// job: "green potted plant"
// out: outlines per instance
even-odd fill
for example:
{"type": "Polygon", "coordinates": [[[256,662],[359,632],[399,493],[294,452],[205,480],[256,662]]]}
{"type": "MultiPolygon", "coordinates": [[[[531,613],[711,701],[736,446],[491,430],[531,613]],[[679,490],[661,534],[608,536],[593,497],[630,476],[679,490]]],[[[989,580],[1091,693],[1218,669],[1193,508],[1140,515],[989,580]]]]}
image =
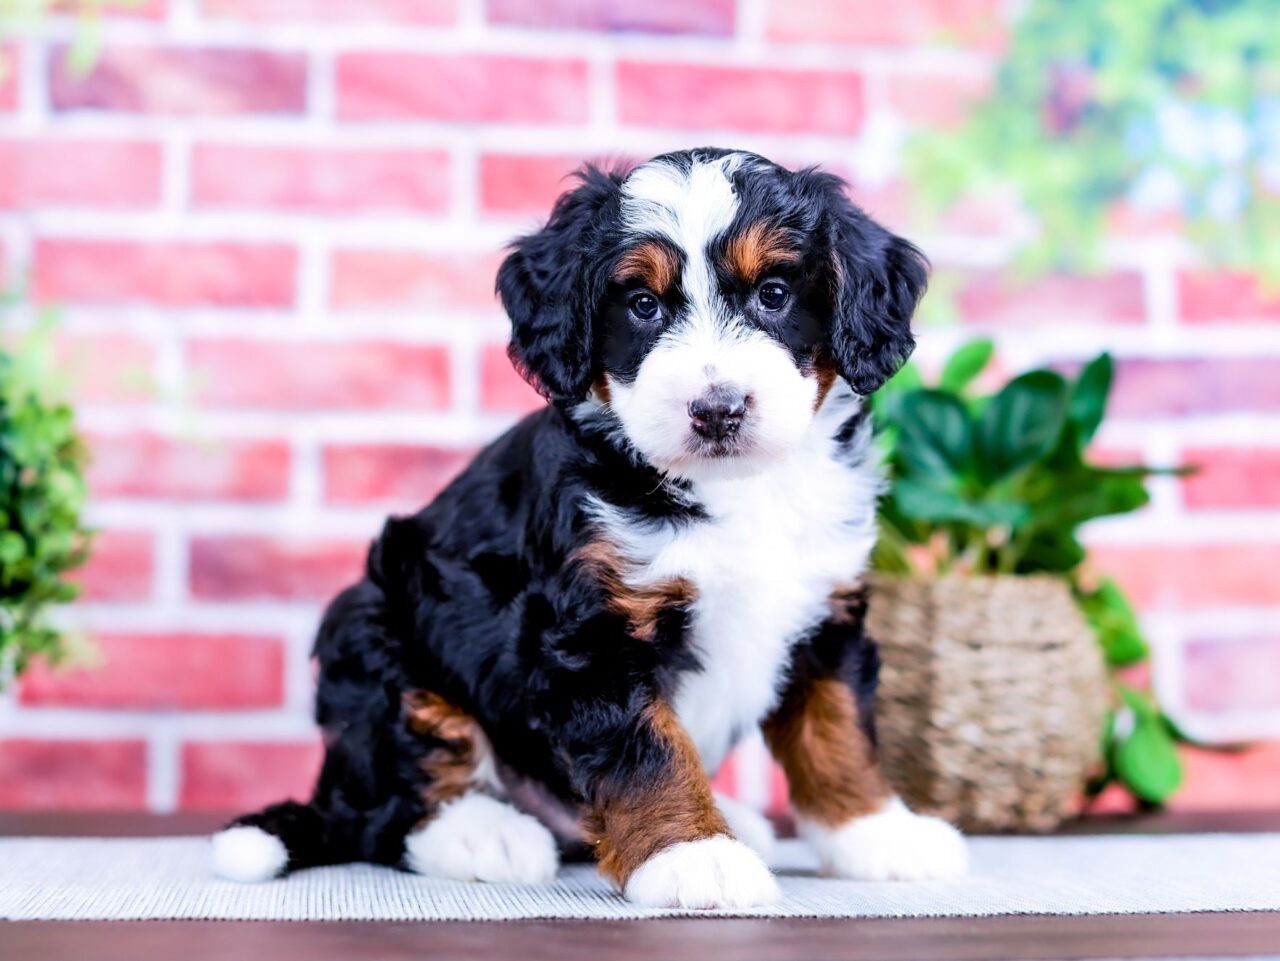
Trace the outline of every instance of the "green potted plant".
{"type": "Polygon", "coordinates": [[[0,352],[0,690],[37,655],[55,663],[66,657],[74,646],[72,638],[50,623],[50,615],[57,606],[76,598],[77,588],[66,575],[86,560],[90,536],[81,519],[86,493],[84,474],[87,450],[76,430],[71,407],[54,396],[50,384],[52,342],[48,323],[19,340],[6,331],[0,352]]]}
{"type": "Polygon", "coordinates": [[[1182,781],[1173,728],[1149,695],[1106,675],[1143,661],[1149,653],[1132,610],[1116,583],[1091,571],[1078,536],[1081,525],[1094,518],[1133,511],[1147,503],[1147,466],[1107,467],[1090,462],[1088,447],[1103,418],[1112,378],[1112,360],[1103,353],[1070,378],[1048,368],[1024,373],[989,395],[972,387],[992,357],[992,343],[984,340],[964,345],[948,360],[936,385],[926,385],[916,367],[908,366],[876,397],[875,412],[892,484],[882,506],[882,535],[874,560],[871,629],[881,644],[885,663],[879,712],[886,768],[908,800],[972,829],[1050,829],[1076,810],[1082,793],[1119,780],[1142,802],[1162,804],[1182,781]]]}

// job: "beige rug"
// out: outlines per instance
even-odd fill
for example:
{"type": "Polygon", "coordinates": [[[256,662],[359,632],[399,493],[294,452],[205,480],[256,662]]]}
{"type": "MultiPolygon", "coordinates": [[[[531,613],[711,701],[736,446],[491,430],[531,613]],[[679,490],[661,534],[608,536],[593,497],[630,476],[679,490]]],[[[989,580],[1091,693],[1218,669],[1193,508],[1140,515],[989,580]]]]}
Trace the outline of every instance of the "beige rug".
{"type": "MultiPolygon", "coordinates": [[[[0,918],[14,920],[210,919],[255,920],[496,920],[541,918],[622,919],[668,916],[682,912],[636,909],[610,890],[589,865],[565,866],[554,883],[542,886],[483,885],[436,880],[363,864],[303,871],[279,881],[248,886],[214,879],[209,873],[205,838],[122,839],[4,838],[0,840],[0,918]]],[[[772,908],[732,915],[835,918],[1268,911],[1280,910],[1280,834],[1039,838],[979,838],[971,841],[972,874],[963,880],[914,884],[849,882],[815,877],[811,855],[797,842],[782,842],[776,862],[785,898],[772,908]]]]}

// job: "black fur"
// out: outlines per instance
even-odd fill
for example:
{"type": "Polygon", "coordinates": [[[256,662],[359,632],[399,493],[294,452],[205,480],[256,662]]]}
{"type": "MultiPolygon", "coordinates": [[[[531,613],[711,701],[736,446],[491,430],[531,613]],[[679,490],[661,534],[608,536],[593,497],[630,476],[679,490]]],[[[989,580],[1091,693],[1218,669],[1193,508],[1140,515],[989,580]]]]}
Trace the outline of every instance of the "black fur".
{"type": "Polygon", "coordinates": [[[591,385],[595,346],[593,319],[605,293],[612,252],[616,246],[617,209],[622,176],[618,173],[606,173],[588,164],[579,175],[581,185],[559,198],[544,229],[517,241],[498,271],[497,290],[513,325],[509,353],[516,366],[552,401],[582,399],[591,385]]]}

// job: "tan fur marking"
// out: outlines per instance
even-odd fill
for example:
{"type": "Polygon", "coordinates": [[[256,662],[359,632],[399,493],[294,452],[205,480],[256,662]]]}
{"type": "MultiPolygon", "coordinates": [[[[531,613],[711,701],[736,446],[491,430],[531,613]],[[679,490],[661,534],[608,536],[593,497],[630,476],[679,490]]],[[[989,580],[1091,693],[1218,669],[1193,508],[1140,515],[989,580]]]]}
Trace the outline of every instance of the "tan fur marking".
{"type": "Polygon", "coordinates": [[[679,257],[669,246],[653,241],[643,241],[632,248],[619,260],[612,273],[613,280],[620,282],[638,279],[653,292],[660,295],[665,294],[674,283],[679,270],[679,257]]]}
{"type": "Polygon", "coordinates": [[[783,264],[793,264],[801,257],[785,229],[757,221],[728,241],[725,254],[726,264],[733,273],[748,283],[754,283],[767,274],[770,269],[783,264]]]}
{"type": "Polygon", "coordinates": [[[820,355],[813,361],[810,372],[817,382],[817,391],[814,403],[814,411],[820,410],[836,380],[838,375],[834,366],[828,358],[820,355]]]}
{"type": "Polygon", "coordinates": [[[594,384],[595,391],[601,403],[607,406],[611,405],[611,395],[608,378],[602,375],[594,384]]]}
{"type": "Polygon", "coordinates": [[[640,587],[633,586],[626,581],[630,565],[613,544],[604,540],[596,540],[588,543],[577,552],[577,559],[593,570],[609,598],[608,607],[614,613],[626,618],[631,635],[640,640],[652,640],[656,633],[660,615],[668,609],[689,606],[696,599],[696,590],[691,582],[683,578],[673,578],[640,587]]]}
{"type": "Polygon", "coordinates": [[[431,778],[424,795],[432,811],[441,804],[462,796],[474,787],[477,770],[489,751],[488,740],[480,726],[471,716],[431,691],[418,691],[407,694],[404,700],[405,717],[410,730],[419,735],[431,737],[443,742],[428,753],[421,763],[422,768],[431,778]]]}
{"type": "Polygon", "coordinates": [[[708,779],[694,745],[669,704],[657,700],[646,710],[644,719],[654,734],[669,750],[669,762],[658,778],[630,786],[629,792],[605,799],[585,818],[584,831],[589,843],[594,845],[601,873],[622,887],[638,867],[658,852],[674,844],[730,833],[727,825],[715,804],[708,779]]]}
{"type": "Polygon", "coordinates": [[[836,679],[822,679],[791,692],[763,725],[766,742],[786,773],[791,801],[799,813],[825,826],[834,827],[879,810],[890,794],[878,767],[874,749],[859,726],[857,705],[851,688],[836,679]]]}

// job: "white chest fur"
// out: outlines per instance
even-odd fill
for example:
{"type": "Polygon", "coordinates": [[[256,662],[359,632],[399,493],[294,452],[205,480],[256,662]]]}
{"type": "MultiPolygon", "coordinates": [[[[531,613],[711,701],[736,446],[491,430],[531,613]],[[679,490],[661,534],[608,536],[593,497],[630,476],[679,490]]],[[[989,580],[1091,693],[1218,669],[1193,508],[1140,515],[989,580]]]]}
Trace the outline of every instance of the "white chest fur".
{"type": "Polygon", "coordinates": [[[743,478],[700,483],[695,491],[709,519],[656,531],[631,528],[614,515],[607,521],[610,533],[638,566],[631,579],[638,585],[680,576],[692,582],[698,594],[692,610],[692,633],[703,669],[684,676],[675,704],[679,716],[696,743],[707,770],[713,774],[739,737],[763,718],[776,703],[794,642],[824,618],[831,589],[860,575],[875,540],[875,502],[880,476],[872,465],[853,467],[834,458],[834,444],[820,435],[768,471],[743,478]]]}

